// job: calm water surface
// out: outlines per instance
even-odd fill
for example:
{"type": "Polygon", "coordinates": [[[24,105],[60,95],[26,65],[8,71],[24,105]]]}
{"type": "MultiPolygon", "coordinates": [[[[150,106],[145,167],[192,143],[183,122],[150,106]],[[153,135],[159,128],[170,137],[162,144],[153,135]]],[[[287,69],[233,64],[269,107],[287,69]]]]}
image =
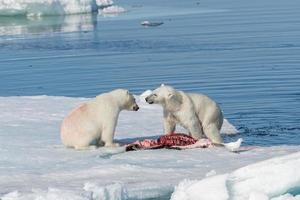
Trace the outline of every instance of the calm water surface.
{"type": "MultiPolygon", "coordinates": [[[[170,84],[181,90],[205,93],[220,103],[225,115],[239,130],[242,134],[232,137],[244,137],[247,144],[269,145],[280,144],[300,144],[299,134],[300,126],[300,1],[268,0],[253,1],[223,0],[178,1],[156,0],[146,1],[124,0],[117,3],[130,11],[116,16],[84,15],[62,16],[37,18],[11,17],[0,17],[0,96],[48,95],[80,97],[84,96],[88,97],[117,88],[128,88],[137,95],[147,89],[154,89],[162,83],[170,84]],[[139,24],[142,20],[163,21],[164,25],[147,29],[139,24]]],[[[225,138],[231,140],[236,138],[225,138]]]]}

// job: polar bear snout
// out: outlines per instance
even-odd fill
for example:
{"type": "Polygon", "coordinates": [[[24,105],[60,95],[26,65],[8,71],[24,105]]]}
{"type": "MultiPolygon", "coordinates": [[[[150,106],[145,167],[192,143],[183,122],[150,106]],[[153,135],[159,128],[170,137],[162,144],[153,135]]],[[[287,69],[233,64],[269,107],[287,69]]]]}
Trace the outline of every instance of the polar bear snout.
{"type": "Polygon", "coordinates": [[[139,110],[139,106],[136,104],[135,104],[132,109],[135,111],[138,111],[139,110]]]}
{"type": "Polygon", "coordinates": [[[152,94],[148,96],[145,98],[145,101],[150,104],[153,104],[154,102],[154,95],[152,94]]]}

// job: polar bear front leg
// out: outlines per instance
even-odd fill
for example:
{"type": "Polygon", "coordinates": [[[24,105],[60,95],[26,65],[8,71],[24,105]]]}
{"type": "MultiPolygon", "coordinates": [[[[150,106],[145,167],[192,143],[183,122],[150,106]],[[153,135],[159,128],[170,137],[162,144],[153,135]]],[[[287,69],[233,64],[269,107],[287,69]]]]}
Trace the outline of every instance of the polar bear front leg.
{"type": "Polygon", "coordinates": [[[203,137],[203,133],[202,128],[199,122],[195,121],[197,122],[190,123],[192,124],[188,127],[187,128],[191,136],[196,139],[199,139],[203,137]]]}
{"type": "Polygon", "coordinates": [[[176,123],[174,118],[171,114],[166,111],[164,111],[164,134],[167,134],[174,133],[174,132],[176,128],[176,123]]]}
{"type": "Polygon", "coordinates": [[[114,143],[113,141],[114,135],[116,124],[117,123],[110,123],[112,124],[107,124],[103,129],[103,131],[101,137],[101,141],[102,141],[106,144],[103,146],[108,147],[118,147],[119,145],[118,143],[114,143]]]}
{"type": "Polygon", "coordinates": [[[202,125],[195,113],[193,111],[187,112],[189,111],[183,111],[176,113],[175,117],[178,119],[178,123],[184,127],[189,133],[189,135],[196,139],[198,139],[202,138],[204,134],[203,132],[202,125]]]}
{"type": "Polygon", "coordinates": [[[167,119],[164,119],[164,134],[169,134],[174,133],[174,132],[176,128],[176,123],[167,119]]]}
{"type": "Polygon", "coordinates": [[[204,134],[203,131],[202,125],[198,118],[195,114],[191,114],[190,117],[187,117],[183,124],[185,128],[189,131],[189,133],[193,138],[198,139],[202,138],[204,134]]]}

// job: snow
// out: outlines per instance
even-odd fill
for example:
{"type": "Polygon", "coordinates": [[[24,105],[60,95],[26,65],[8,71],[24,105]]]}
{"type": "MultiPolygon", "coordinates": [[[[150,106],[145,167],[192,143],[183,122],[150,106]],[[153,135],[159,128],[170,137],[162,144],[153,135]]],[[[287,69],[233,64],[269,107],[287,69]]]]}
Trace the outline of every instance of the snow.
{"type": "MultiPolygon", "coordinates": [[[[173,195],[174,199],[178,193],[192,195],[196,184],[204,185],[198,181],[192,182],[188,180],[207,178],[203,180],[210,189],[223,197],[229,194],[244,195],[243,181],[238,177],[246,178],[247,187],[258,184],[259,179],[253,178],[257,172],[256,168],[250,167],[243,171],[235,169],[267,159],[299,151],[300,147],[294,146],[257,147],[239,154],[230,152],[220,147],[203,149],[173,150],[166,149],[125,152],[123,147],[115,148],[102,148],[85,151],[78,151],[66,148],[61,144],[59,134],[60,125],[63,118],[68,112],[89,98],[77,98],[46,96],[23,96],[19,97],[0,97],[0,196],[1,200],[12,199],[19,199],[23,200],[32,199],[98,199],[131,199],[162,198],[169,199],[176,185],[185,178],[187,183],[177,187],[173,195]],[[232,185],[232,190],[228,191],[224,184],[225,180],[232,185]],[[229,174],[230,181],[220,176],[214,174],[229,174]],[[186,185],[192,188],[187,192],[186,185]]],[[[141,96],[135,96],[140,108],[138,112],[125,111],[120,113],[115,139],[122,144],[145,138],[155,138],[162,134],[162,109],[159,105],[148,105],[141,96]]],[[[298,178],[296,168],[299,164],[298,154],[284,158],[280,158],[267,162],[265,168],[260,168],[266,176],[271,174],[264,171],[273,167],[280,175],[287,170],[286,175],[290,176],[293,174],[293,182],[280,176],[281,184],[280,192],[296,185],[298,178]],[[294,169],[289,165],[295,165],[294,169]]],[[[264,178],[265,182],[261,192],[265,194],[284,195],[267,187],[271,180],[278,180],[274,175],[269,178],[264,178]]],[[[223,128],[224,133],[230,132],[233,125],[225,121],[223,128]]],[[[178,131],[185,131],[180,127],[178,131]]],[[[290,198],[286,195],[281,198],[290,198]]]]}
{"type": "Polygon", "coordinates": [[[179,183],[179,185],[175,187],[175,190],[171,198],[173,200],[189,200],[193,199],[198,200],[203,199],[208,200],[215,200],[228,199],[229,196],[226,190],[226,184],[225,179],[226,175],[222,175],[220,176],[216,176],[211,178],[207,178],[202,181],[197,181],[183,180],[183,181],[179,183]],[[214,191],[215,192],[210,192],[210,191],[214,191]]]}
{"type": "Polygon", "coordinates": [[[230,174],[227,183],[229,186],[231,195],[233,196],[233,199],[247,199],[249,194],[253,191],[257,191],[271,197],[277,196],[286,192],[291,188],[300,187],[300,173],[299,169],[300,163],[300,153],[297,153],[290,155],[279,158],[275,158],[270,160],[248,166],[240,169],[230,174]],[[259,185],[259,188],[256,187],[259,185]]]}
{"type": "Polygon", "coordinates": [[[99,8],[104,8],[110,6],[114,5],[113,4],[113,1],[111,0],[96,0],[96,3],[99,8]]]}
{"type": "Polygon", "coordinates": [[[217,174],[215,170],[212,170],[208,172],[208,174],[207,172],[205,176],[208,177],[213,176],[217,174]]]}
{"type": "Polygon", "coordinates": [[[102,11],[99,12],[102,14],[115,14],[125,12],[127,11],[123,8],[119,6],[108,6],[110,7],[103,8],[102,11]]]}
{"type": "Polygon", "coordinates": [[[86,191],[91,192],[92,199],[111,200],[111,199],[116,200],[128,199],[127,198],[127,192],[123,185],[119,183],[117,183],[106,186],[103,187],[93,183],[88,183],[90,182],[86,183],[85,182],[84,189],[86,191]]]}
{"type": "Polygon", "coordinates": [[[300,200],[300,195],[294,196],[290,194],[284,194],[286,195],[282,195],[278,197],[272,198],[272,200],[300,200]]]}
{"type": "Polygon", "coordinates": [[[243,167],[230,173],[228,173],[211,177],[197,181],[184,180],[177,186],[172,196],[172,200],[183,199],[182,197],[185,196],[187,200],[198,199],[215,199],[224,200],[229,198],[235,200],[257,200],[280,199],[296,199],[300,197],[299,195],[295,197],[288,193],[293,192],[300,195],[300,174],[299,170],[300,162],[300,152],[282,157],[278,157],[257,163],[243,167]]]}
{"type": "Polygon", "coordinates": [[[68,191],[64,191],[57,189],[53,188],[49,188],[47,191],[37,190],[31,192],[33,193],[23,195],[21,194],[17,191],[12,192],[7,194],[2,197],[1,196],[1,200],[30,200],[34,199],[39,200],[83,200],[89,200],[90,198],[78,194],[74,194],[73,192],[68,191]]]}
{"type": "Polygon", "coordinates": [[[82,13],[90,13],[97,10],[97,8],[104,8],[113,5],[113,0],[0,0],[0,15],[4,16],[25,15],[30,16],[53,15],[62,15],[82,13]]]}

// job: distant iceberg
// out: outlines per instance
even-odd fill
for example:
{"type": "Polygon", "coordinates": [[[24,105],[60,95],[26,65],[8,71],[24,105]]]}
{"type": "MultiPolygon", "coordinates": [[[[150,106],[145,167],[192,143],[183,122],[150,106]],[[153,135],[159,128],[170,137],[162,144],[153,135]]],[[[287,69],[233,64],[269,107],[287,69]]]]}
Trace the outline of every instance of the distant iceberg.
{"type": "Polygon", "coordinates": [[[104,8],[113,5],[113,0],[0,0],[0,16],[14,16],[18,15],[31,16],[54,15],[65,15],[72,14],[87,13],[96,12],[100,8],[104,8]]]}
{"type": "Polygon", "coordinates": [[[96,5],[97,3],[98,8],[106,8],[104,7],[112,6],[113,5],[113,1],[111,0],[96,0],[96,5]]]}
{"type": "Polygon", "coordinates": [[[125,12],[127,11],[123,8],[119,6],[108,6],[110,7],[103,8],[103,10],[99,13],[104,15],[107,14],[116,14],[124,12],[125,12]]]}

